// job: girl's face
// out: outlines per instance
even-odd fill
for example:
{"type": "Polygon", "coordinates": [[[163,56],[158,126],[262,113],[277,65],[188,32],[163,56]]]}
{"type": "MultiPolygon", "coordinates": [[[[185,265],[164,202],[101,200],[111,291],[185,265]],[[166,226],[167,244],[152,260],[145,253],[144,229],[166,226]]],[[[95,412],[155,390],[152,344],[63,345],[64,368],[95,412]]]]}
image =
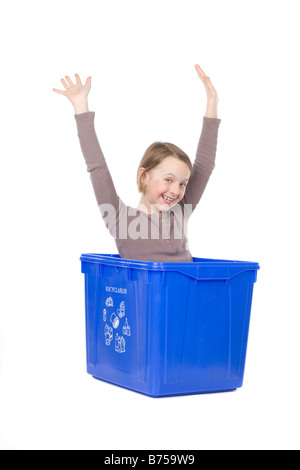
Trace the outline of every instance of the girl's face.
{"type": "MultiPolygon", "coordinates": [[[[160,164],[150,171],[144,174],[141,181],[146,185],[146,193],[142,198],[141,203],[145,205],[150,213],[154,211],[152,206],[160,211],[165,212],[177,204],[183,199],[190,176],[190,170],[186,163],[174,157],[171,156],[164,159],[160,164]]],[[[143,169],[140,170],[142,173],[143,169]]]]}

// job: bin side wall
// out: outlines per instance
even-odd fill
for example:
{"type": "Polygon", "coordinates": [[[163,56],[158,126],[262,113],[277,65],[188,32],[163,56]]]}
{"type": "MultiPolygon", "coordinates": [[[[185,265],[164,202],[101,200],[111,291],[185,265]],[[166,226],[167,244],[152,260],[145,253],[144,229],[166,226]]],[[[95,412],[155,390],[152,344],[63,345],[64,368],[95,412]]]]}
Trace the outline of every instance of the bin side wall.
{"type": "Polygon", "coordinates": [[[247,345],[254,277],[252,271],[245,271],[229,280],[197,280],[178,272],[156,272],[123,267],[106,266],[95,263],[85,263],[86,301],[87,367],[89,373],[95,377],[127,388],[153,396],[175,395],[215,391],[232,390],[242,386],[247,345]]]}

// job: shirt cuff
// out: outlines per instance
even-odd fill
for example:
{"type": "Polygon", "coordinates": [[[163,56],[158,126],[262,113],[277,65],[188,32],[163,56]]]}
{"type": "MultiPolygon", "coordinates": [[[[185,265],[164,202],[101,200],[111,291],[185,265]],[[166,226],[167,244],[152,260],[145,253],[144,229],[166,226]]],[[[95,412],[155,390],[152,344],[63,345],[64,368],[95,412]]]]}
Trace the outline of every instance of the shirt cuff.
{"type": "Polygon", "coordinates": [[[95,112],[89,112],[91,111],[79,114],[74,114],[76,121],[88,121],[94,118],[95,114],[95,112]]]}
{"type": "Polygon", "coordinates": [[[221,123],[221,119],[217,118],[209,118],[205,116],[203,118],[204,122],[212,122],[219,125],[221,123]]]}

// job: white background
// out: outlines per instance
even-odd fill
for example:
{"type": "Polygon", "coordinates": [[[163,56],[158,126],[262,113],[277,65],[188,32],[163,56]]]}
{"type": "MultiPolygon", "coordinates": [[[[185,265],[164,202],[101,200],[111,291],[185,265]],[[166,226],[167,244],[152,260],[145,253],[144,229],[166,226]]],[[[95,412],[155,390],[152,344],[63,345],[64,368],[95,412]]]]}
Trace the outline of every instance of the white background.
{"type": "Polygon", "coordinates": [[[300,321],[299,288],[299,42],[298,1],[254,0],[183,0],[130,0],[40,1],[2,1],[0,18],[1,62],[1,293],[0,354],[0,448],[7,449],[289,449],[299,449],[299,339],[300,321]],[[72,106],[66,98],[53,92],[63,76],[79,73],[83,79],[92,74],[93,85],[90,97],[90,110],[95,111],[97,133],[120,196],[130,205],[137,205],[139,198],[135,182],[137,166],[146,148],[155,140],[174,142],[194,158],[206,105],[205,89],[193,68],[197,62],[209,76],[220,95],[219,116],[221,120],[216,167],[202,200],[189,225],[190,245],[193,256],[256,261],[262,265],[254,291],[251,326],[244,388],[234,393],[153,399],[94,380],[85,372],[84,281],[78,257],[85,252],[116,253],[115,245],[101,219],[79,145],[72,106]]]}

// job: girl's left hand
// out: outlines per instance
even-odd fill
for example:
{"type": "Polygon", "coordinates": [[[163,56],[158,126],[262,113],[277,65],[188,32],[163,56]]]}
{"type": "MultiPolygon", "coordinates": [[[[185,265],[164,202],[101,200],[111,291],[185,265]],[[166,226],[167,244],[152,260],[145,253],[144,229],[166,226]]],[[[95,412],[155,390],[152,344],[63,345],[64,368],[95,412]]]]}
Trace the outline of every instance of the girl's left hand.
{"type": "Polygon", "coordinates": [[[210,78],[206,76],[204,72],[198,64],[194,66],[196,67],[195,68],[199,77],[203,83],[206,89],[208,99],[217,103],[219,99],[218,100],[218,95],[216,91],[211,82],[210,78]]]}

